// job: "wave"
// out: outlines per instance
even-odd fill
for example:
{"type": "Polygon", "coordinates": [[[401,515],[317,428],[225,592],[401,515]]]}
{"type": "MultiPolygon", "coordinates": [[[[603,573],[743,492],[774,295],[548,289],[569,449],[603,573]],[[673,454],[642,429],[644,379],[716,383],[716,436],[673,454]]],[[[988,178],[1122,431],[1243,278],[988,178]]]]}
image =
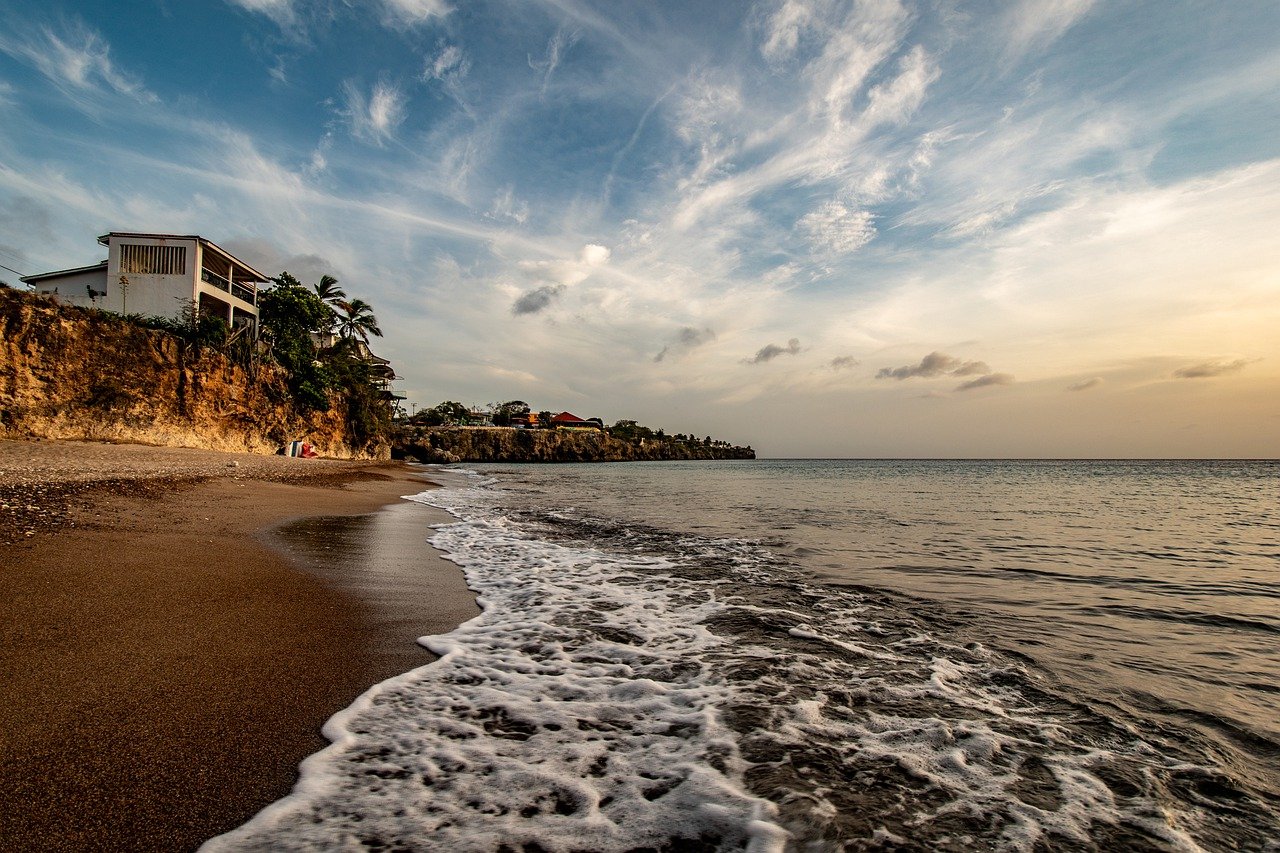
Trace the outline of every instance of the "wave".
{"type": "Polygon", "coordinates": [[[1198,850],[1202,843],[1247,847],[1276,817],[1206,756],[1062,696],[1024,663],[977,643],[957,643],[887,599],[810,583],[758,541],[682,534],[591,517],[572,508],[501,510],[495,500],[501,484],[489,479],[476,486],[432,490],[414,499],[446,509],[459,521],[438,528],[430,542],[463,568],[484,612],[450,634],[421,639],[441,660],[373,688],[324,729],[334,745],[306,761],[295,792],[241,828],[206,845],[207,851],[315,849],[356,845],[390,849],[621,851],[643,850],[940,849],[1124,846],[1137,850],[1198,850]]]}

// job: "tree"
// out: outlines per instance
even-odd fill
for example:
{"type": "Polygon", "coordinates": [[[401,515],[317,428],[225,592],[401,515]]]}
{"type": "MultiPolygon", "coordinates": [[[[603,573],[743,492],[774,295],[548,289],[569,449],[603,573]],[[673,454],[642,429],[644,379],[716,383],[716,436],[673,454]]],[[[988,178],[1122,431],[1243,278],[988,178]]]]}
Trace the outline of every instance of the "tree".
{"type": "Polygon", "coordinates": [[[371,305],[360,299],[355,299],[350,301],[341,301],[337,303],[340,310],[337,316],[337,324],[340,337],[346,340],[353,340],[357,337],[367,344],[370,335],[381,337],[383,333],[378,326],[371,305]]]}
{"type": "Polygon", "coordinates": [[[274,343],[288,339],[309,338],[311,333],[326,327],[332,312],[326,303],[287,272],[282,272],[280,276],[272,279],[274,285],[259,292],[260,323],[263,334],[274,343]]]}
{"type": "Polygon", "coordinates": [[[315,345],[311,337],[312,332],[328,327],[333,311],[311,289],[304,287],[293,275],[284,272],[272,279],[274,285],[261,291],[258,302],[262,336],[272,344],[272,356],[288,372],[290,392],[305,408],[322,409],[328,406],[327,393],[334,380],[323,364],[317,362],[315,345]]]}
{"type": "Polygon", "coordinates": [[[428,426],[439,426],[449,423],[456,423],[466,417],[468,410],[463,404],[453,401],[444,401],[429,409],[424,410],[416,414],[411,421],[428,426]]]}
{"type": "Polygon", "coordinates": [[[545,410],[538,412],[538,423],[539,427],[546,429],[551,427],[551,422],[554,415],[552,412],[545,410]]]}
{"type": "Polygon", "coordinates": [[[319,282],[314,285],[315,292],[321,300],[332,305],[336,305],[347,298],[345,291],[338,286],[338,280],[334,277],[327,274],[321,276],[319,282]]]}
{"type": "Polygon", "coordinates": [[[345,291],[338,286],[338,279],[325,273],[313,287],[318,298],[330,307],[330,315],[328,323],[323,329],[330,332],[338,320],[339,316],[339,307],[347,297],[345,291]]]}
{"type": "Polygon", "coordinates": [[[530,407],[526,402],[519,400],[513,400],[494,406],[493,419],[494,424],[498,426],[509,426],[514,418],[528,415],[531,411],[530,407]]]}

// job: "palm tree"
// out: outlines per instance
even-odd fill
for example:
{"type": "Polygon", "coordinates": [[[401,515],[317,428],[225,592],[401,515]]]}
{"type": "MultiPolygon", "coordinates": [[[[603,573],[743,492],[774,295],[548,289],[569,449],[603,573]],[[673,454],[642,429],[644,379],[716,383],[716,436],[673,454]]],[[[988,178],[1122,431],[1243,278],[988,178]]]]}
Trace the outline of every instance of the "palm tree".
{"type": "Polygon", "coordinates": [[[321,276],[320,281],[313,286],[317,297],[329,307],[332,315],[325,331],[331,331],[340,318],[339,307],[346,298],[345,290],[337,286],[339,281],[333,276],[326,274],[321,276]]]}
{"type": "Polygon", "coordinates": [[[378,326],[371,305],[360,299],[355,299],[350,301],[337,301],[339,311],[337,315],[339,336],[346,340],[350,340],[358,337],[367,344],[369,335],[381,337],[383,333],[378,326]]]}
{"type": "Polygon", "coordinates": [[[326,274],[313,286],[318,297],[324,302],[335,305],[346,298],[344,290],[337,286],[339,281],[333,276],[326,274]]]}

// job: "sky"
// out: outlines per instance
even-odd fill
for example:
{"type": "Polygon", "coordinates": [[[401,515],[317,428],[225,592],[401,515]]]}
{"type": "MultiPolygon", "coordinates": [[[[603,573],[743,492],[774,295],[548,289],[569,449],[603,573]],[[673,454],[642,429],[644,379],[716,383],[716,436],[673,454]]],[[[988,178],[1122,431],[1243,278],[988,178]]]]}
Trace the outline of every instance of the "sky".
{"type": "Polygon", "coordinates": [[[373,306],[386,336],[374,347],[394,363],[410,403],[526,401],[535,407],[718,437],[776,457],[1280,457],[1280,6],[1273,0],[913,0],[714,2],[380,0],[0,0],[0,278],[89,264],[105,256],[95,237],[110,230],[202,234],[270,275],[286,270],[308,283],[327,273],[373,306]]]}

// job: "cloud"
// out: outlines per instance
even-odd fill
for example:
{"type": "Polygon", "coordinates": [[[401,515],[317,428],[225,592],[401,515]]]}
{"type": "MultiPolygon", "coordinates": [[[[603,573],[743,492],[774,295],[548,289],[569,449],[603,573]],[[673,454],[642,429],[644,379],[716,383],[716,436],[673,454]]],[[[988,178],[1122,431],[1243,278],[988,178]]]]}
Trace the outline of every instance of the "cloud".
{"type": "Polygon", "coordinates": [[[1013,384],[1014,378],[1011,374],[1003,373],[991,373],[979,377],[964,383],[956,387],[955,391],[965,391],[972,390],[984,387],[997,386],[1001,386],[1013,384]]]}
{"type": "Polygon", "coordinates": [[[830,368],[837,371],[852,368],[856,366],[860,363],[856,358],[847,355],[834,358],[828,363],[830,368]]]}
{"type": "Polygon", "coordinates": [[[449,86],[457,85],[470,71],[470,62],[466,57],[462,49],[456,45],[450,45],[444,44],[435,56],[427,58],[421,77],[424,81],[437,80],[442,82],[449,86]]]}
{"type": "Polygon", "coordinates": [[[295,22],[296,14],[293,4],[293,0],[228,0],[228,2],[248,11],[266,16],[283,28],[295,22]]]}
{"type": "Polygon", "coordinates": [[[525,293],[512,304],[512,313],[518,316],[538,313],[550,307],[565,289],[565,285],[547,285],[525,293]]]}
{"type": "Polygon", "coordinates": [[[1177,369],[1173,372],[1174,377],[1184,379],[1210,378],[1240,371],[1250,363],[1245,358],[1231,361],[1216,361],[1206,362],[1177,369]]]}
{"type": "Polygon", "coordinates": [[[6,32],[0,29],[0,51],[31,65],[66,93],[78,96],[113,93],[145,103],[157,102],[157,97],[146,89],[139,78],[116,67],[110,56],[110,46],[100,35],[79,20],[69,24],[63,32],[54,32],[50,27],[42,27],[37,31],[18,32],[5,23],[6,32]]]}
{"type": "Polygon", "coordinates": [[[882,368],[877,373],[876,378],[902,380],[910,378],[930,378],[944,375],[965,376],[991,373],[989,366],[980,361],[967,361],[935,351],[927,355],[917,364],[891,368],[882,368]]]}
{"type": "Polygon", "coordinates": [[[805,232],[812,247],[821,252],[836,254],[851,254],[872,240],[876,234],[873,215],[866,211],[852,209],[837,201],[828,201],[799,220],[796,227],[805,232]]]}
{"type": "Polygon", "coordinates": [[[529,217],[529,206],[527,201],[516,199],[514,195],[514,188],[509,185],[497,193],[489,210],[484,214],[489,219],[509,219],[514,221],[518,224],[524,224],[529,217]]]}
{"type": "Polygon", "coordinates": [[[559,28],[548,43],[545,58],[540,60],[535,60],[529,56],[528,63],[533,70],[542,72],[542,80],[539,94],[545,96],[552,76],[561,63],[565,52],[577,42],[581,36],[580,31],[567,32],[564,28],[559,28]]]}
{"type": "Polygon", "coordinates": [[[577,259],[563,259],[544,261],[523,261],[519,263],[520,268],[531,278],[559,285],[572,286],[583,282],[597,269],[606,265],[609,261],[611,254],[610,248],[596,244],[587,244],[580,251],[577,259]]]}
{"type": "Polygon", "coordinates": [[[1093,377],[1068,386],[1067,391],[1079,392],[1092,389],[1104,384],[1105,380],[1100,377],[1093,377]]]}
{"type": "Polygon", "coordinates": [[[405,116],[405,96],[394,84],[383,81],[376,84],[367,99],[352,80],[343,83],[344,115],[349,121],[353,136],[380,146],[393,136],[394,132],[405,116]]]}
{"type": "Polygon", "coordinates": [[[754,357],[743,362],[747,364],[758,364],[771,361],[782,355],[797,355],[801,350],[799,338],[791,338],[785,347],[774,344],[769,344],[758,350],[754,357]]]}
{"type": "Polygon", "coordinates": [[[1024,0],[1012,7],[1005,17],[1006,49],[1011,56],[1015,58],[1034,47],[1047,45],[1058,38],[1091,10],[1097,0],[1024,0]]]}
{"type": "Polygon", "coordinates": [[[985,375],[992,372],[990,367],[985,362],[979,361],[969,361],[964,363],[959,367],[952,371],[950,375],[959,376],[985,375]]]}
{"type": "Polygon", "coordinates": [[[452,7],[442,0],[383,0],[384,16],[384,24],[394,28],[404,28],[420,25],[428,22],[432,19],[445,17],[452,11],[452,7]]]}
{"type": "Polygon", "coordinates": [[[682,355],[693,349],[715,340],[716,336],[715,332],[709,328],[700,329],[690,326],[685,326],[677,332],[673,341],[662,349],[653,359],[655,363],[660,363],[669,355],[682,355]]]}
{"type": "Polygon", "coordinates": [[[287,271],[305,284],[315,283],[324,275],[333,275],[341,281],[345,278],[344,271],[332,260],[314,253],[290,254],[271,241],[263,238],[237,238],[233,237],[220,242],[222,246],[251,264],[261,272],[268,275],[275,275],[283,271],[287,271]]]}
{"type": "Polygon", "coordinates": [[[599,266],[608,262],[611,254],[610,249],[604,246],[596,244],[588,244],[581,250],[581,262],[589,266],[599,266]]]}

